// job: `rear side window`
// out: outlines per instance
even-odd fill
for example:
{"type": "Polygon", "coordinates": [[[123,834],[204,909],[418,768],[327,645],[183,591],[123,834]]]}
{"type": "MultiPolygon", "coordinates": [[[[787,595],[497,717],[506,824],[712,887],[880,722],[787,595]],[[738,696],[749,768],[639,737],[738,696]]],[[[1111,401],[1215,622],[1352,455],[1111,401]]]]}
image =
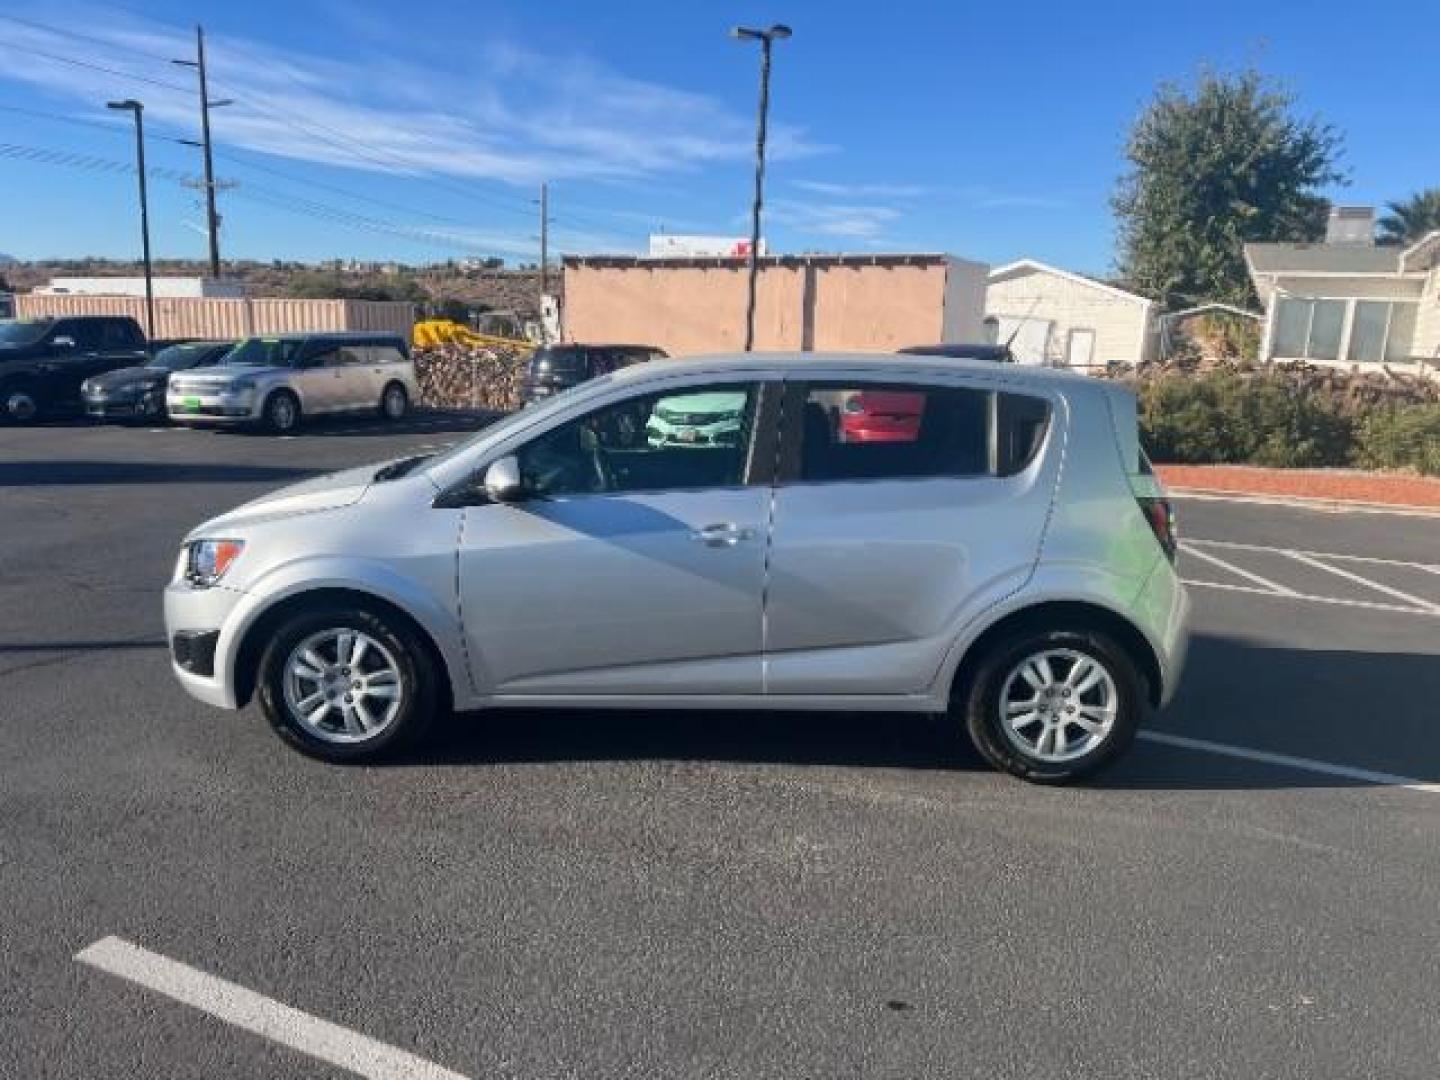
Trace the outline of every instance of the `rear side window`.
{"type": "Polygon", "coordinates": [[[1050,423],[1050,403],[1043,398],[1027,395],[1004,392],[996,394],[995,422],[996,432],[996,473],[1001,476],[1013,475],[1027,467],[1039,451],[1050,423]]]}
{"type": "Polygon", "coordinates": [[[920,384],[834,384],[811,384],[805,388],[798,436],[792,431],[789,440],[799,458],[786,472],[803,482],[1014,476],[1030,464],[1041,448],[1050,420],[1050,405],[1045,399],[1031,395],[920,384]]]}
{"type": "Polygon", "coordinates": [[[106,321],[101,324],[101,336],[102,346],[106,348],[125,348],[132,347],[138,344],[140,339],[133,325],[127,321],[120,320],[106,321]]]}
{"type": "Polygon", "coordinates": [[[572,348],[547,348],[536,350],[530,366],[533,374],[566,377],[583,377],[585,373],[585,360],[579,350],[572,348]]]}
{"type": "Polygon", "coordinates": [[[983,391],[918,384],[810,384],[802,408],[798,474],[801,481],[823,481],[982,476],[989,472],[988,426],[989,394],[983,391]]]}
{"type": "Polygon", "coordinates": [[[371,362],[378,364],[398,364],[406,362],[406,358],[397,346],[391,345],[377,345],[369,349],[372,358],[371,362]]]}

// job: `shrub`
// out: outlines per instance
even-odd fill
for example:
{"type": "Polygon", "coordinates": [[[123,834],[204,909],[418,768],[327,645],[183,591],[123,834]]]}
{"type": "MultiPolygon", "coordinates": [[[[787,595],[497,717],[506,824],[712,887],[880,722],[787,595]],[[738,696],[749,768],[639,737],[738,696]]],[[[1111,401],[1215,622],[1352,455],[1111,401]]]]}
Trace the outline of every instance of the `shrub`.
{"type": "Polygon", "coordinates": [[[1246,376],[1233,371],[1219,371],[1199,377],[1178,374],[1145,380],[1138,387],[1141,430],[1150,454],[1158,461],[1192,464],[1249,463],[1279,467],[1332,466],[1349,464],[1353,458],[1353,423],[1338,398],[1297,389],[1281,375],[1246,376]]]}
{"type": "Polygon", "coordinates": [[[1356,458],[1359,464],[1371,468],[1394,468],[1413,467],[1428,475],[1440,475],[1440,404],[1423,404],[1384,409],[1370,413],[1358,423],[1356,434],[1356,458]]]}

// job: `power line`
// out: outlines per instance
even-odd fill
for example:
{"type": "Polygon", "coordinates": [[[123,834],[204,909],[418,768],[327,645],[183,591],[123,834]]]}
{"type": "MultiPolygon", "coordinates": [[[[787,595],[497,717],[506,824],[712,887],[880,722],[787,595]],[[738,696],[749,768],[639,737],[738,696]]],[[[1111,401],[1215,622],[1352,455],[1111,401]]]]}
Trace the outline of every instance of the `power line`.
{"type": "MultiPolygon", "coordinates": [[[[235,193],[239,197],[285,211],[368,232],[383,234],[439,249],[475,254],[500,255],[481,244],[467,241],[460,237],[418,229],[358,214],[311,200],[299,199],[286,193],[253,186],[235,193]]],[[[134,174],[135,165],[75,152],[0,142],[0,156],[41,164],[116,174],[134,174]]],[[[189,173],[164,167],[149,167],[148,174],[182,185],[193,184],[193,178],[189,173]]]]}
{"type": "Polygon", "coordinates": [[[192,94],[197,91],[174,84],[140,75],[130,72],[51,53],[28,46],[17,45],[9,42],[0,42],[0,47],[11,49],[27,56],[38,56],[60,63],[95,71],[178,92],[192,94]]]}

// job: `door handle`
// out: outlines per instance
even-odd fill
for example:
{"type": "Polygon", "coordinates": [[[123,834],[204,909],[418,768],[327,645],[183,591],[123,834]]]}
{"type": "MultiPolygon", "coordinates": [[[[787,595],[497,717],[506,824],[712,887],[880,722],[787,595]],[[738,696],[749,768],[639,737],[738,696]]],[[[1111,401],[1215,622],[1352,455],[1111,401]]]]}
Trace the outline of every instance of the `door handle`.
{"type": "Polygon", "coordinates": [[[721,523],[705,526],[691,533],[691,539],[710,547],[733,547],[742,541],[752,539],[755,534],[754,529],[731,523],[721,523]]]}

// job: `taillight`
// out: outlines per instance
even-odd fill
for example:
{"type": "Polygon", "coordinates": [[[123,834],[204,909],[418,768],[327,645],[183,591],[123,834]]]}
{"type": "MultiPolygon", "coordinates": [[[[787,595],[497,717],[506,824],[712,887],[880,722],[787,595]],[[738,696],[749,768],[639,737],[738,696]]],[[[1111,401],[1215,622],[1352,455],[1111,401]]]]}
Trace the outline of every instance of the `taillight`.
{"type": "Polygon", "coordinates": [[[1162,497],[1141,497],[1136,500],[1169,561],[1173,564],[1176,560],[1178,539],[1173,508],[1169,500],[1162,497]]]}

